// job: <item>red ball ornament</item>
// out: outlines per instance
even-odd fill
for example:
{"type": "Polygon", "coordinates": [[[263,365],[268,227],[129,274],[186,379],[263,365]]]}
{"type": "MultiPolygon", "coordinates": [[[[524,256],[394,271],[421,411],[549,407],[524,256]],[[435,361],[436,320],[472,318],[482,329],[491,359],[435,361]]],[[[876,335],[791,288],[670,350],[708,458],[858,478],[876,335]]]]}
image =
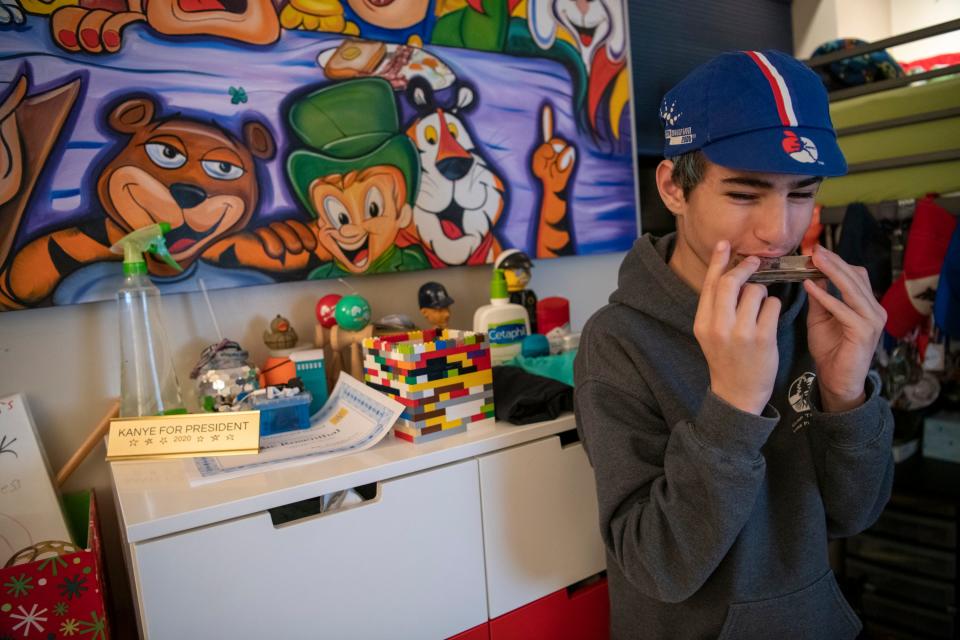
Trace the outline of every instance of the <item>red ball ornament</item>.
{"type": "Polygon", "coordinates": [[[318,322],[325,328],[331,328],[336,324],[335,313],[336,308],[342,296],[338,294],[327,294],[319,299],[315,308],[315,311],[318,322]]]}

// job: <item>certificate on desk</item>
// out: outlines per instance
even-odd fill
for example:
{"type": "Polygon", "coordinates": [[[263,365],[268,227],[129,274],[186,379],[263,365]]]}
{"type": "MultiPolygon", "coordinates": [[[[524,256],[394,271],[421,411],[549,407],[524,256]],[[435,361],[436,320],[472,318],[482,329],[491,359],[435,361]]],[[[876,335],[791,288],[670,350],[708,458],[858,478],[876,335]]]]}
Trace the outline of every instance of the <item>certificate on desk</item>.
{"type": "Polygon", "coordinates": [[[191,486],[261,472],[265,470],[313,462],[370,448],[387,434],[403,410],[403,406],[388,396],[370,388],[342,371],[328,402],[311,418],[311,428],[288,432],[260,438],[260,454],[194,458],[186,462],[191,486]]]}

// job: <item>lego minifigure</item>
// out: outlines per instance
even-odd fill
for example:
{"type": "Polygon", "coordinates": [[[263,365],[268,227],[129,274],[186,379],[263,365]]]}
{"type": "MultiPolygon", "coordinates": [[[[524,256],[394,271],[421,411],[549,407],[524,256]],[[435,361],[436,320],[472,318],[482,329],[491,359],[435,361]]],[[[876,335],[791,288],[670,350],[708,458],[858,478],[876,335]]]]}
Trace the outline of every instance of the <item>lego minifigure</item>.
{"type": "Polygon", "coordinates": [[[442,284],[435,282],[427,282],[419,288],[418,299],[421,312],[424,317],[431,326],[440,330],[446,329],[450,318],[450,307],[454,302],[442,284]]]}
{"type": "Polygon", "coordinates": [[[500,253],[494,262],[494,268],[503,270],[510,295],[510,302],[524,307],[528,312],[531,334],[538,333],[537,316],[537,295],[527,287],[531,279],[531,270],[533,265],[528,255],[517,249],[509,249],[500,253]]]}

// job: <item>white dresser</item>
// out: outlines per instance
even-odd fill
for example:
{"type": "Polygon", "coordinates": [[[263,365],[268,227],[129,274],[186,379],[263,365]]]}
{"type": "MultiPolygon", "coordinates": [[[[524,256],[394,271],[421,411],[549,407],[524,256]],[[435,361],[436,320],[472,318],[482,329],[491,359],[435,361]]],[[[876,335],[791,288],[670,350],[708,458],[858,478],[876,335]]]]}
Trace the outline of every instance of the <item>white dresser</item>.
{"type": "Polygon", "coordinates": [[[194,487],[189,486],[183,460],[111,463],[111,472],[142,637],[152,639],[224,638],[439,639],[454,636],[604,570],[605,560],[600,538],[593,476],[580,443],[576,440],[572,414],[553,421],[524,426],[497,423],[417,446],[389,436],[373,448],[352,455],[194,487]],[[361,487],[368,500],[333,513],[315,515],[275,525],[268,510],[340,490],[361,487]]]}

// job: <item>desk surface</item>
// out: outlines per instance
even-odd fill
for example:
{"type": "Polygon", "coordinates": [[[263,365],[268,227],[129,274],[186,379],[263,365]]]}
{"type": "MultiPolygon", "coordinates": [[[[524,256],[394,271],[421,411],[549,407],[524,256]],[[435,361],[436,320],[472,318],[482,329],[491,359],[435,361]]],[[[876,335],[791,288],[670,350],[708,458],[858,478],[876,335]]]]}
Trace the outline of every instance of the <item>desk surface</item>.
{"type": "Polygon", "coordinates": [[[574,414],[566,414],[554,420],[530,425],[516,426],[501,422],[471,428],[465,432],[422,444],[410,444],[389,434],[378,444],[367,450],[339,457],[196,486],[190,485],[185,468],[194,461],[184,459],[110,463],[115,498],[128,542],[134,543],[259,512],[271,508],[362,485],[389,479],[504,449],[575,428],[574,414]]]}

